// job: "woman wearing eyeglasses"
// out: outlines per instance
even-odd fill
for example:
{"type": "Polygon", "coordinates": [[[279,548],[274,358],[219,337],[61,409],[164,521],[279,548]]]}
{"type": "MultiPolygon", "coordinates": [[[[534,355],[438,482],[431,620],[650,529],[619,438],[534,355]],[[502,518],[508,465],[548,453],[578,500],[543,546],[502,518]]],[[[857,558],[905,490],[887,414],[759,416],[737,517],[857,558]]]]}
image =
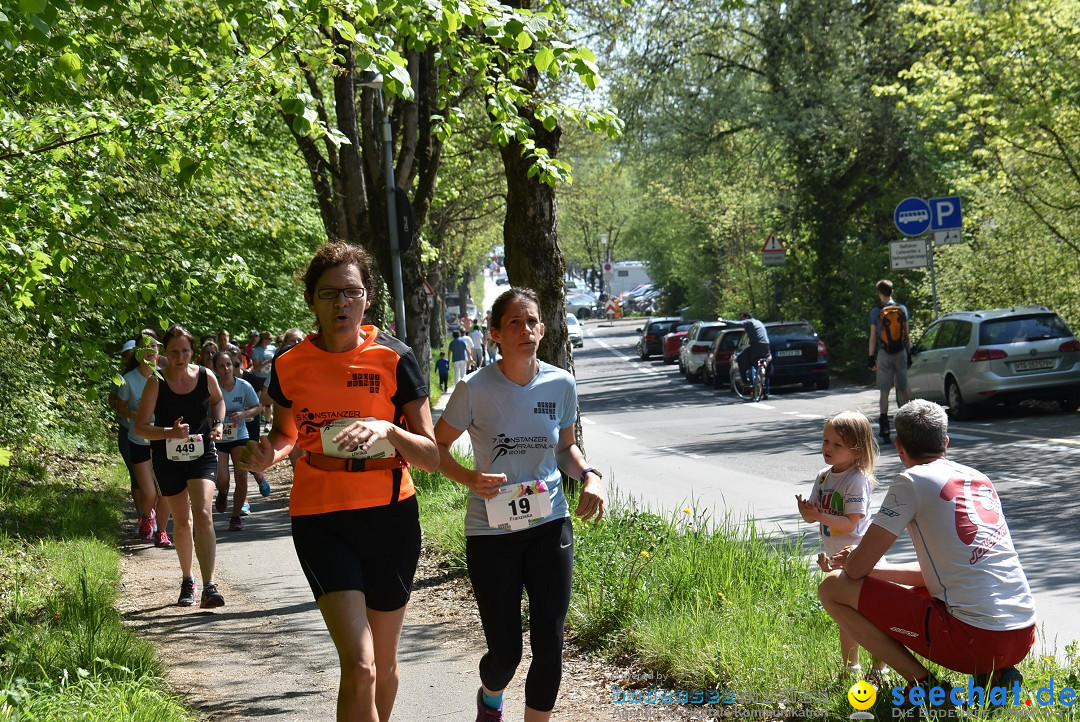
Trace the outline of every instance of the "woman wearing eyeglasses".
{"type": "Polygon", "coordinates": [[[240,465],[258,472],[288,457],[295,444],[303,450],[295,469],[290,504],[294,547],[340,658],[340,679],[337,706],[338,720],[386,721],[390,717],[398,685],[397,648],[420,549],[418,509],[409,464],[432,471],[440,464],[428,404],[428,384],[409,346],[362,320],[373,300],[369,291],[375,282],[370,255],[347,243],[328,243],[318,249],[304,276],[305,300],[316,317],[319,331],[276,356],[269,391],[275,406],[273,429],[257,444],[250,441],[240,458],[240,465]]]}
{"type": "Polygon", "coordinates": [[[232,514],[229,526],[229,531],[243,531],[241,509],[247,499],[248,471],[239,466],[239,455],[249,439],[246,422],[259,414],[261,406],[257,394],[248,382],[236,376],[240,371],[241,363],[229,353],[220,352],[213,358],[213,365],[225,402],[225,419],[221,441],[216,444],[218,455],[217,490],[218,512],[223,513],[226,507],[230,473],[229,458],[233,460],[235,482],[232,514]]]}

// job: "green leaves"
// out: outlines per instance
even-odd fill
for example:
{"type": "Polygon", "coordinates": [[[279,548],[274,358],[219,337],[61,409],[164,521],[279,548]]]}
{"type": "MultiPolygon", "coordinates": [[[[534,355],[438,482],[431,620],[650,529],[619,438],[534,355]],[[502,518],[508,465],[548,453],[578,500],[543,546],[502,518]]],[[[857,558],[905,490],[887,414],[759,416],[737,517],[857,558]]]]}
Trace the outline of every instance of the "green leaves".
{"type": "Polygon", "coordinates": [[[21,12],[28,16],[32,14],[40,14],[47,8],[47,0],[19,0],[19,5],[21,12]]]}

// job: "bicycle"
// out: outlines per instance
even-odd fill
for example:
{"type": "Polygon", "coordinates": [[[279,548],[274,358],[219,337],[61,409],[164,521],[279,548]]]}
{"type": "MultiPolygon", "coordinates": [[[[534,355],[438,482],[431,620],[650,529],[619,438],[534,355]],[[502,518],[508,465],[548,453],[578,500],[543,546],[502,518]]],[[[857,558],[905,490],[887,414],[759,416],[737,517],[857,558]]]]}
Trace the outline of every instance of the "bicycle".
{"type": "Polygon", "coordinates": [[[730,377],[732,390],[740,399],[758,402],[765,396],[765,387],[768,365],[772,356],[765,356],[756,360],[749,370],[749,379],[744,379],[738,367],[737,359],[732,358],[730,377]]]}

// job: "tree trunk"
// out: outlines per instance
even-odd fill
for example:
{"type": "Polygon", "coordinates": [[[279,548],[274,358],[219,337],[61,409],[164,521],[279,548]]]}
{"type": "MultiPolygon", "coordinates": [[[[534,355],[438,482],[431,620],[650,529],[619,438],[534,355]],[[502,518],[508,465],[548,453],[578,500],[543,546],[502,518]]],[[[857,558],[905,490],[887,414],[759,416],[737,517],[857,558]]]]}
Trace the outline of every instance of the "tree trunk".
{"type": "MultiPolygon", "coordinates": [[[[514,142],[501,149],[507,184],[507,199],[504,229],[505,265],[511,286],[532,288],[538,295],[540,302],[540,315],[546,330],[538,351],[539,359],[573,372],[573,364],[565,323],[564,260],[557,238],[557,209],[555,189],[528,175],[530,160],[522,155],[522,147],[514,142]]],[[[538,146],[547,148],[553,158],[557,150],[561,131],[558,127],[552,132],[546,131],[539,122],[533,121],[534,137],[538,146]]]]}

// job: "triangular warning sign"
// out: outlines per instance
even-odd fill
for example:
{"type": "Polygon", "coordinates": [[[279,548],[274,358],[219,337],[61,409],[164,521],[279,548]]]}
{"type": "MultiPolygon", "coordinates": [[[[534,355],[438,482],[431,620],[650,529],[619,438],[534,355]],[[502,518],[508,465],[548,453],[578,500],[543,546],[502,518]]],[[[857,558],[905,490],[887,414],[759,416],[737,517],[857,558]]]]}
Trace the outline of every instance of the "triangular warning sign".
{"type": "Polygon", "coordinates": [[[779,252],[785,252],[785,248],[773,230],[769,235],[761,250],[762,253],[779,252]]]}

